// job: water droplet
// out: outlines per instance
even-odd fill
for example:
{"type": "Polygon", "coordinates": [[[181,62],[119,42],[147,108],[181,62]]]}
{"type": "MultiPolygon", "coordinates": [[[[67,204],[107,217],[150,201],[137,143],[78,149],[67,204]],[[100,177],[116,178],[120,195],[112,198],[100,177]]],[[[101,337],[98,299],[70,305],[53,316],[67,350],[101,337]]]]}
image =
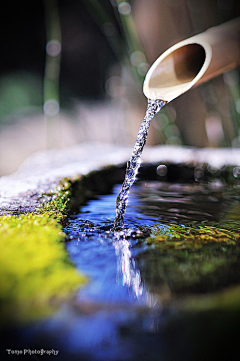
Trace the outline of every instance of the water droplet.
{"type": "Polygon", "coordinates": [[[235,178],[239,178],[240,176],[240,167],[234,167],[233,170],[233,175],[235,178]]]}
{"type": "Polygon", "coordinates": [[[168,170],[166,165],[159,165],[157,168],[157,174],[160,176],[165,176],[167,174],[168,170]]]}

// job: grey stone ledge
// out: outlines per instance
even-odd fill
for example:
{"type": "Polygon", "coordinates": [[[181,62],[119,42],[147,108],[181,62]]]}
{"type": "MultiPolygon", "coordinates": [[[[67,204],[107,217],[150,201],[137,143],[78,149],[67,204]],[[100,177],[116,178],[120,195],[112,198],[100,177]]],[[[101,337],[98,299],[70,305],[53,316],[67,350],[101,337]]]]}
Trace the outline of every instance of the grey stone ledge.
{"type": "MultiPolygon", "coordinates": [[[[55,189],[62,178],[67,177],[73,178],[80,175],[85,175],[95,170],[99,170],[108,165],[120,165],[128,161],[134,147],[101,143],[84,143],[71,148],[55,149],[37,152],[30,156],[26,160],[18,170],[9,176],[0,177],[0,214],[18,212],[30,212],[35,210],[38,205],[38,200],[41,194],[48,192],[55,189]]],[[[141,160],[145,163],[166,163],[195,165],[208,164],[212,167],[218,169],[225,165],[240,166],[240,149],[224,148],[208,148],[200,149],[188,147],[172,146],[155,146],[153,147],[145,147],[141,160]]]]}

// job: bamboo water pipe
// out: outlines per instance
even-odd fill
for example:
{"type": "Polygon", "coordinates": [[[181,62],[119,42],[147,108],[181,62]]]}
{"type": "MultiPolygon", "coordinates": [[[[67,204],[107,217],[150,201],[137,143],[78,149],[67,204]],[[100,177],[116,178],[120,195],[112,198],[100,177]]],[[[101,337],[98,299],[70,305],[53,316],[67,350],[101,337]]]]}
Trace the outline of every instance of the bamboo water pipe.
{"type": "Polygon", "coordinates": [[[226,71],[237,67],[240,63],[240,17],[235,19],[221,25],[213,27],[202,33],[182,41],[174,45],[164,52],[153,64],[150,68],[146,76],[143,87],[143,91],[146,97],[150,99],[159,99],[168,102],[176,98],[187,91],[191,88],[200,84],[226,71]]]}

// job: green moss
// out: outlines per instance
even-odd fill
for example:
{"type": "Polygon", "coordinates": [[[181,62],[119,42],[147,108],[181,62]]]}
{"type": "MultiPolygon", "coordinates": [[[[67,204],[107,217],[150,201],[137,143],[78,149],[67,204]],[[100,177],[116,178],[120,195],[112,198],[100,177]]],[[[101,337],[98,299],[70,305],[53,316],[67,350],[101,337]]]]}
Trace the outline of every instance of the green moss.
{"type": "Polygon", "coordinates": [[[15,215],[0,216],[0,285],[1,319],[7,321],[28,321],[32,319],[49,315],[56,307],[74,291],[87,281],[85,276],[82,275],[77,271],[69,260],[65,249],[64,238],[65,236],[61,228],[61,222],[63,222],[66,216],[65,212],[70,198],[70,187],[71,183],[63,180],[59,186],[57,193],[53,195],[45,195],[46,200],[36,213],[15,215]]]}
{"type": "Polygon", "coordinates": [[[157,243],[159,247],[163,247],[164,249],[168,249],[172,248],[177,249],[186,249],[201,248],[208,244],[217,244],[236,245],[239,240],[239,233],[233,230],[223,229],[213,225],[184,225],[170,224],[163,227],[152,227],[152,237],[148,238],[148,243],[154,242],[155,244],[157,243]]]}
{"type": "Polygon", "coordinates": [[[180,294],[187,294],[209,292],[217,291],[230,284],[235,284],[240,278],[239,262],[240,250],[239,233],[233,230],[218,227],[213,224],[205,225],[200,223],[184,224],[169,223],[163,226],[155,227],[151,229],[151,236],[146,239],[146,243],[153,246],[142,257],[144,263],[139,260],[141,275],[143,279],[150,289],[161,294],[163,289],[167,291],[169,295],[180,294]],[[141,263],[145,266],[141,268],[141,263]]]}

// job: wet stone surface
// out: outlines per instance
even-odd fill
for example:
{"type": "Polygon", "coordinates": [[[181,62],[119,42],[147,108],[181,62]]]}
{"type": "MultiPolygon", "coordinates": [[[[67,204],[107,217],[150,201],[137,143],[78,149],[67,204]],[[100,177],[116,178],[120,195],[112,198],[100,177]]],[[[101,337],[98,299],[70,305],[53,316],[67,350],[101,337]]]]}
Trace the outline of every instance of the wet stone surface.
{"type": "Polygon", "coordinates": [[[3,199],[1,204],[0,211],[0,216],[6,214],[12,214],[29,213],[33,212],[40,207],[44,200],[49,201],[51,200],[53,196],[47,196],[51,189],[55,190],[57,186],[61,179],[62,178],[57,178],[53,181],[48,181],[43,183],[39,183],[36,185],[36,189],[25,191],[27,192],[21,192],[14,196],[8,197],[7,199],[3,199]]]}

